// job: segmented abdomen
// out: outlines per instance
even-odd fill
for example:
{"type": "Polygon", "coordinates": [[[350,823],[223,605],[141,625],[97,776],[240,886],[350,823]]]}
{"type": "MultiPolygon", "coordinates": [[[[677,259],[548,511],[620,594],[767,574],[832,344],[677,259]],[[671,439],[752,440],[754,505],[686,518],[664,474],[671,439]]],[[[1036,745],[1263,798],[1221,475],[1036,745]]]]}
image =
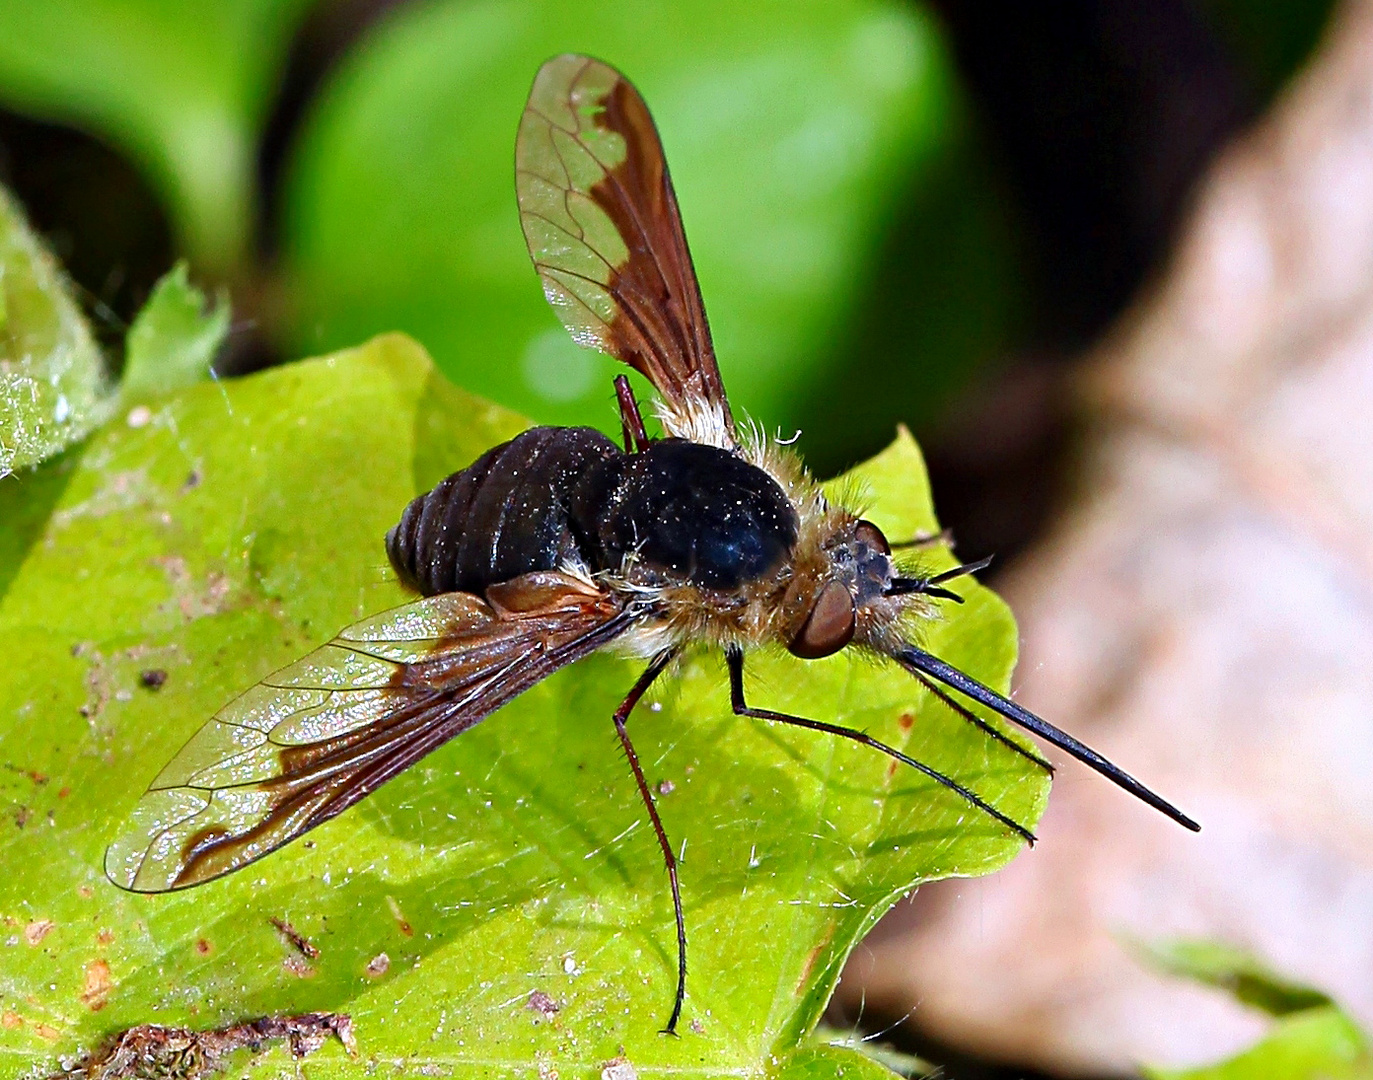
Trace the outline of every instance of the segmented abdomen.
{"type": "Polygon", "coordinates": [[[588,467],[622,452],[613,442],[593,428],[535,427],[486,452],[470,466],[448,477],[431,491],[414,499],[385,539],[389,557],[401,579],[427,596],[457,590],[481,594],[487,586],[536,570],[555,569],[571,558],[585,562],[578,537],[569,520],[568,499],[572,489],[588,467]]]}

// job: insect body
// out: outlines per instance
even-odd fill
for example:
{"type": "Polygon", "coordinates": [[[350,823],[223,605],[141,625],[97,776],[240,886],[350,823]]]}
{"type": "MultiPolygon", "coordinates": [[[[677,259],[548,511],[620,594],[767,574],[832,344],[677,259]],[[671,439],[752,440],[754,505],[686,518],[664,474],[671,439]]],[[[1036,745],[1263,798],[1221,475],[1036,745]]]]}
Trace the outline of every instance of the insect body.
{"type": "Polygon", "coordinates": [[[1075,739],[914,644],[911,638],[939,600],[959,600],[946,583],[983,565],[962,566],[932,576],[902,574],[880,529],[827,499],[791,451],[737,429],[723,388],[661,147],[643,99],[616,70],[585,56],[565,55],[546,62],[535,80],[517,138],[517,193],[526,240],[546,295],[574,338],[633,365],[654,386],[664,438],[650,439],[627,379],[616,379],[625,447],[588,428],[533,427],[411,501],[385,542],[397,574],[425,598],[363,621],[223,707],[161,772],[135,809],[127,833],[106,852],[106,874],[122,888],[152,893],[188,887],[240,868],[335,815],[558,669],[607,645],[643,657],[648,665],[611,718],[655,830],[671,883],[678,941],[677,989],[666,1030],[676,1029],[685,995],[686,934],[676,860],[626,726],[638,699],[685,648],[702,643],[724,649],[734,713],[853,739],[926,774],[1005,829],[1033,842],[1034,835],[967,787],[855,729],[748,706],[743,681],[746,650],[779,643],[800,658],[824,657],[850,645],[895,661],[968,721],[1047,769],[1047,764],[974,713],[961,699],[980,704],[1052,743],[1191,830],[1199,827],[1180,811],[1075,739]]]}
{"type": "Polygon", "coordinates": [[[733,589],[772,575],[780,569],[796,540],[797,514],[780,486],[767,472],[724,450],[679,439],[657,440],[635,455],[626,454],[595,429],[538,427],[498,446],[411,503],[387,539],[390,559],[405,581],[427,596],[456,589],[475,593],[524,573],[573,565],[595,574],[614,574],[631,564],[643,585],[690,584],[713,589],[733,589]]]}

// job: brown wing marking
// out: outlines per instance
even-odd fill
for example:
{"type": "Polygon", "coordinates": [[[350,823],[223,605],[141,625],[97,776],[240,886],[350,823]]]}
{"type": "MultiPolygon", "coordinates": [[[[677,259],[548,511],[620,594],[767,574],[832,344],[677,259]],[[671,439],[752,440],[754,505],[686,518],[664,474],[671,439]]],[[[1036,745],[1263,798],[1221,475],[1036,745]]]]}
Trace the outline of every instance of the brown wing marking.
{"type": "Polygon", "coordinates": [[[614,68],[588,57],[565,53],[546,62],[536,76],[520,126],[516,151],[516,187],[526,241],[550,302],[575,340],[628,363],[648,378],[668,406],[671,433],[697,437],[713,433],[718,444],[734,445],[733,421],[718,370],[703,305],[661,144],[647,106],[633,85],[614,68]]]}
{"type": "Polygon", "coordinates": [[[554,671],[595,650],[627,629],[634,617],[614,596],[559,572],[528,575],[489,590],[487,600],[460,592],[430,597],[359,622],[307,656],[267,677],[213,716],[162,771],[134,809],[124,833],[106,850],[105,873],[117,885],[136,892],[162,892],[192,886],[241,868],[341,812],[451,738],[474,725],[554,671]]]}

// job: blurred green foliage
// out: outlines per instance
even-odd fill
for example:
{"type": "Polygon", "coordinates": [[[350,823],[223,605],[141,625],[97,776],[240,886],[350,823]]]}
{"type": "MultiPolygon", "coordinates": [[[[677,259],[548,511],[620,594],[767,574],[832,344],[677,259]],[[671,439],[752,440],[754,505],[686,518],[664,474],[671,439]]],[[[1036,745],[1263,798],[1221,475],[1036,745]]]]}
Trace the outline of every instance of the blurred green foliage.
{"type": "MultiPolygon", "coordinates": [[[[546,308],[525,255],[512,192],[512,144],[523,98],[538,63],[561,50],[589,51],[623,68],[643,91],[663,130],[725,375],[737,405],[772,428],[803,429],[812,461],[831,469],[883,446],[895,422],[929,425],[956,390],[1028,333],[1030,300],[1022,229],[956,74],[939,24],[915,0],[677,0],[620,0],[574,6],[555,0],[432,0],[399,4],[360,37],[329,74],[290,145],[272,233],[279,241],[279,264],[268,267],[255,252],[259,144],[293,37],[308,15],[349,20],[345,0],[0,0],[0,104],[31,115],[75,124],[113,142],[138,163],[161,192],[196,270],[231,282],[287,356],[324,351],[396,328],[418,337],[455,381],[543,422],[583,422],[613,429],[608,360],[571,346],[546,308]]],[[[1302,60],[1326,18],[1329,1],[1198,0],[1268,93],[1302,60]]]]}
{"type": "Polygon", "coordinates": [[[29,228],[22,213],[5,190],[0,187],[0,482],[14,470],[36,464],[87,433],[106,413],[107,383],[103,360],[82,315],[68,291],[60,268],[29,228]]]}
{"type": "Polygon", "coordinates": [[[1221,36],[1239,55],[1246,68],[1254,90],[1264,99],[1271,97],[1300,66],[1317,43],[1335,7],[1334,0],[1199,0],[1199,5],[1207,14],[1221,36]]]}
{"type": "Polygon", "coordinates": [[[1333,1005],[1292,1014],[1277,1021],[1268,1035],[1255,1046],[1230,1060],[1219,1064],[1186,1069],[1148,1069],[1145,1074],[1152,1080],[1373,1080],[1373,1056],[1368,1039],[1349,1016],[1333,1005]]]}
{"type": "Polygon", "coordinates": [[[1228,991],[1239,1001],[1275,1017],[1332,1004],[1331,999],[1322,991],[1297,983],[1274,972],[1251,954],[1224,943],[1207,940],[1178,939],[1158,943],[1140,944],[1135,947],[1143,959],[1161,970],[1228,991]]]}
{"type": "Polygon", "coordinates": [[[1146,1068],[1144,1074],[1152,1080],[1373,1080],[1373,1044],[1359,1026],[1323,992],[1278,975],[1253,956],[1228,944],[1202,940],[1178,940],[1134,946],[1148,962],[1165,971],[1229,991],[1240,1001],[1275,1018],[1271,1031],[1255,1046],[1223,1063],[1184,1069],[1146,1068]]]}
{"type": "Polygon", "coordinates": [[[310,0],[3,0],[0,4],[0,102],[32,116],[69,123],[112,141],[141,166],[167,203],[183,247],[202,269],[221,274],[243,273],[254,225],[257,146],[292,34],[310,0]]]}
{"type": "Polygon", "coordinates": [[[1022,304],[1012,226],[936,25],[920,7],[897,0],[768,0],[743,6],[716,0],[627,0],[581,7],[548,0],[448,0],[400,5],[360,40],[328,79],[289,155],[279,218],[281,266],[254,286],[247,258],[252,222],[255,148],[289,38],[309,0],[248,0],[212,5],[132,0],[64,0],[50,6],[0,0],[0,101],[34,115],[70,121],[113,140],[142,165],[161,190],[195,265],[266,296],[261,312],[288,356],[323,351],[397,328],[418,337],[452,379],[542,421],[614,426],[609,360],[571,345],[546,307],[525,253],[512,190],[512,144],[525,94],[540,61],[559,51],[583,50],[611,60],[639,84],[661,125],[725,375],[738,407],[772,426],[806,426],[819,460],[830,467],[884,444],[897,420],[924,421],[970,371],[1010,341],[1022,304]]]}
{"type": "MultiPolygon", "coordinates": [[[[168,393],[205,378],[229,328],[229,306],[224,296],[214,310],[207,309],[205,296],[189,282],[186,265],[181,262],[160,280],[127,335],[122,377],[117,386],[107,373],[107,365],[56,261],[27,225],[8,193],[0,186],[0,481],[12,472],[48,459],[81,439],[124,402],[168,393]]],[[[5,527],[27,519],[20,514],[0,520],[5,527]]],[[[0,562],[0,582],[15,569],[0,562]]],[[[7,538],[0,532],[0,553],[7,538]]]]}

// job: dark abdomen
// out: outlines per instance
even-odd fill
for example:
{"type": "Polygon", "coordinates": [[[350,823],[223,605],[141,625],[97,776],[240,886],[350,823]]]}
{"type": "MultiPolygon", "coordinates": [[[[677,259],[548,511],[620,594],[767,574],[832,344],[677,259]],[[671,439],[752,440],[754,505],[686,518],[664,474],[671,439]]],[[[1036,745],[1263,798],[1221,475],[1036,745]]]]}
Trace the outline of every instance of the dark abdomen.
{"type": "Polygon", "coordinates": [[[401,579],[427,596],[455,590],[480,593],[488,586],[532,571],[554,569],[569,559],[585,561],[567,509],[572,490],[591,466],[623,453],[604,435],[592,428],[535,427],[490,450],[470,466],[448,477],[431,491],[412,500],[386,539],[388,555],[401,579]]]}

